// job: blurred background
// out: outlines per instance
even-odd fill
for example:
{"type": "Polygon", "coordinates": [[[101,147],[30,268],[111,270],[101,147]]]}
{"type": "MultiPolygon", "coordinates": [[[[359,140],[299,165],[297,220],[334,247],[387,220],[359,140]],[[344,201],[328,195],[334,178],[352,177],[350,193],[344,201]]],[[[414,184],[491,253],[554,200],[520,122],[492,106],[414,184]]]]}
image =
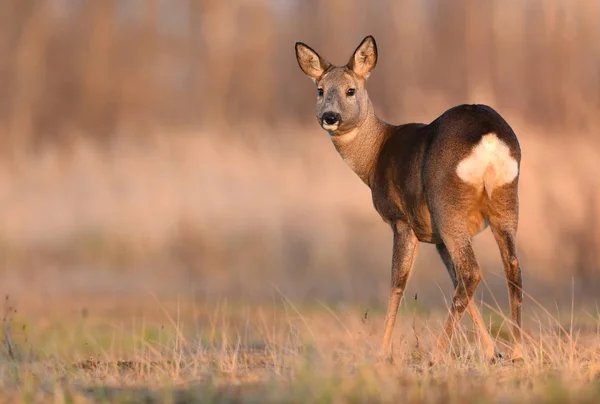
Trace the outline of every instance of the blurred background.
{"type": "MultiPolygon", "coordinates": [[[[518,242],[526,291],[542,302],[570,302],[574,293],[577,301],[592,303],[600,285],[600,136],[600,2],[552,0],[503,1],[453,0],[3,0],[0,5],[0,292],[24,299],[57,299],[63,296],[136,296],[145,294],[268,302],[281,293],[295,301],[341,303],[385,308],[390,275],[391,232],[374,211],[368,189],[343,162],[314,118],[315,87],[296,65],[293,43],[303,40],[334,64],[344,64],[365,35],[374,34],[379,46],[379,62],[367,85],[378,115],[392,123],[429,122],[458,103],[487,103],[501,113],[519,136],[523,154],[520,188],[520,222],[518,242]]],[[[438,305],[451,295],[451,283],[432,245],[422,245],[408,290],[426,304],[438,305]]],[[[476,238],[476,251],[486,279],[478,294],[489,301],[506,302],[506,288],[498,250],[488,229],[476,238]]]]}

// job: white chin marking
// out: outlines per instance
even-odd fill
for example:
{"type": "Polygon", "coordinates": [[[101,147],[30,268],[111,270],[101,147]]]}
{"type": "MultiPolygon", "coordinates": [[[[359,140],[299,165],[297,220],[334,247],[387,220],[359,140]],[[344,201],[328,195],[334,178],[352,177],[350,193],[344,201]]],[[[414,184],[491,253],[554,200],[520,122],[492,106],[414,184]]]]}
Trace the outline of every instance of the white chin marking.
{"type": "Polygon", "coordinates": [[[338,123],[332,125],[324,124],[322,125],[323,129],[327,130],[328,131],[334,131],[338,129],[339,125],[340,124],[336,124],[338,123]]]}
{"type": "Polygon", "coordinates": [[[492,185],[495,187],[510,183],[515,179],[518,174],[518,163],[510,154],[510,148],[503,142],[494,133],[490,133],[483,136],[480,142],[473,148],[471,153],[459,163],[456,169],[458,175],[460,179],[467,183],[478,186],[483,184],[484,178],[484,174],[488,168],[492,168],[495,175],[492,185]]]}

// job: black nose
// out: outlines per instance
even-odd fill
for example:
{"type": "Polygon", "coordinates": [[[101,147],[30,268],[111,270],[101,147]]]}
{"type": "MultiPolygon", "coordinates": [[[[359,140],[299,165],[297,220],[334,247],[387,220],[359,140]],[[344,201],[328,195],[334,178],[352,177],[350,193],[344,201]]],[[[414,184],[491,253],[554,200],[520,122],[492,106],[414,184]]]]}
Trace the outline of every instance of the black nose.
{"type": "Polygon", "coordinates": [[[325,124],[329,125],[333,125],[340,122],[341,118],[340,114],[332,112],[325,112],[322,116],[322,120],[325,124]]]}

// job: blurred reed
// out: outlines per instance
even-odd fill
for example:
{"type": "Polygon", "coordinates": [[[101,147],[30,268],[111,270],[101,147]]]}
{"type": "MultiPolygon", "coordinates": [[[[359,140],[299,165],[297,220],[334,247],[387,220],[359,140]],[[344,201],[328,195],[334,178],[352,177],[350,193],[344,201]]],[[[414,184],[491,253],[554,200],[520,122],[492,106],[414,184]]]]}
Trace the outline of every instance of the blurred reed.
{"type": "MultiPolygon", "coordinates": [[[[0,3],[0,78],[0,129],[4,140],[22,147],[69,141],[72,137],[85,136],[104,141],[120,136],[146,136],[148,132],[179,127],[193,128],[224,124],[235,127],[254,124],[312,123],[312,92],[307,90],[293,56],[293,42],[300,40],[308,43],[338,64],[344,63],[358,42],[368,33],[377,37],[381,56],[377,70],[368,86],[380,113],[392,121],[408,120],[436,115],[443,106],[470,101],[489,102],[502,111],[514,111],[530,123],[545,129],[581,130],[596,124],[600,99],[600,4],[596,2],[568,2],[556,0],[504,1],[330,0],[237,0],[224,2],[215,0],[87,0],[10,0],[0,3]]],[[[263,136],[279,136],[276,132],[266,131],[263,136]]]]}
{"type": "MultiPolygon", "coordinates": [[[[388,231],[372,209],[368,191],[343,164],[314,121],[314,90],[295,64],[293,42],[306,42],[335,64],[343,64],[365,34],[376,36],[381,59],[367,87],[378,112],[390,122],[430,121],[452,105],[467,102],[489,103],[507,118],[523,142],[520,240],[527,286],[570,293],[570,276],[591,295],[600,281],[600,190],[597,179],[600,141],[597,134],[600,100],[600,3],[559,1],[393,0],[231,0],[8,0],[0,2],[0,199],[2,222],[0,229],[0,258],[7,272],[35,274],[28,279],[47,279],[38,274],[77,268],[91,278],[105,268],[120,269],[120,274],[142,272],[161,279],[178,277],[208,290],[268,297],[270,282],[280,285],[291,297],[328,296],[332,299],[385,299],[387,290],[390,243],[388,231]]],[[[438,294],[438,283],[450,287],[442,266],[432,250],[425,246],[415,274],[415,285],[425,285],[438,294]]],[[[480,260],[499,274],[489,282],[504,289],[498,253],[488,234],[482,237],[480,260]]]]}

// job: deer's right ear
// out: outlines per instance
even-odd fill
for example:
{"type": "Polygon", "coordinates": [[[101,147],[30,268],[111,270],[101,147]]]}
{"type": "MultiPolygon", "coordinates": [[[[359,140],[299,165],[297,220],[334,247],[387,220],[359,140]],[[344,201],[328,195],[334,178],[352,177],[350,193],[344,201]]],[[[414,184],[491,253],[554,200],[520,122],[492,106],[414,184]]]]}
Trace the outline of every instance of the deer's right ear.
{"type": "Polygon", "coordinates": [[[295,43],[296,57],[301,70],[315,82],[317,81],[330,66],[329,62],[319,56],[315,51],[305,44],[300,42],[295,43]]]}

